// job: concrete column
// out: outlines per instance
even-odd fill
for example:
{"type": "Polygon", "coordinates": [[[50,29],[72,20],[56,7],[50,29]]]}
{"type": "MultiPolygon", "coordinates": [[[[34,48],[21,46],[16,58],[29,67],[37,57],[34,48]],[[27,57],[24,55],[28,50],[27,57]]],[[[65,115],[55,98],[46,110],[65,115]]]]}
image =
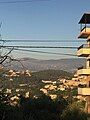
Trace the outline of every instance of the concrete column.
{"type": "MultiPolygon", "coordinates": [[[[88,40],[87,41],[88,47],[90,47],[90,39],[88,40]]],[[[90,37],[90,36],[89,35],[89,37],[90,37]]]]}
{"type": "Polygon", "coordinates": [[[90,68],[89,64],[89,60],[87,58],[86,65],[86,69],[90,68]]]}
{"type": "MultiPolygon", "coordinates": [[[[86,107],[87,113],[89,113],[90,115],[90,96],[87,96],[86,99],[86,107]]],[[[90,89],[90,76],[88,76],[87,79],[87,87],[89,87],[90,89]]]]}

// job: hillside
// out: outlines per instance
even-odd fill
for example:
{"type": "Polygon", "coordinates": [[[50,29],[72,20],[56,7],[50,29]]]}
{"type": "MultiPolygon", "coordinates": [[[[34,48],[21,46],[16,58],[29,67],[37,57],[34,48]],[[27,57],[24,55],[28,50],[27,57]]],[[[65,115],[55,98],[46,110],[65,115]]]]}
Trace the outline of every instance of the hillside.
{"type": "Polygon", "coordinates": [[[31,79],[32,79],[36,80],[34,79],[39,80],[56,80],[60,78],[63,79],[61,78],[68,79],[72,78],[73,74],[70,73],[62,70],[42,70],[44,71],[40,71],[38,72],[32,73],[31,79]]]}
{"type": "Polygon", "coordinates": [[[70,72],[74,72],[78,69],[77,68],[82,66],[85,65],[85,59],[80,58],[74,59],[66,59],[52,60],[41,60],[29,58],[24,58],[20,59],[20,60],[21,63],[15,61],[14,61],[9,65],[12,65],[8,67],[8,68],[16,70],[23,70],[28,69],[32,71],[39,71],[52,69],[55,70],[64,70],[70,72]],[[21,62],[23,65],[23,66],[22,68],[21,62]]]}
{"type": "Polygon", "coordinates": [[[15,76],[12,76],[10,72],[7,70],[3,70],[1,71],[0,72],[0,89],[6,91],[8,89],[12,89],[12,94],[16,94],[16,90],[20,90],[19,91],[18,93],[22,94],[23,92],[23,94],[27,92],[28,91],[29,91],[33,94],[40,94],[40,89],[43,87],[44,83],[43,85],[42,80],[54,81],[58,81],[58,79],[66,78],[69,79],[74,75],[70,73],[65,71],[59,70],[47,70],[36,72],[31,73],[30,72],[31,76],[27,76],[27,74],[20,72],[19,74],[16,72],[14,70],[14,73],[16,73],[15,76]]]}

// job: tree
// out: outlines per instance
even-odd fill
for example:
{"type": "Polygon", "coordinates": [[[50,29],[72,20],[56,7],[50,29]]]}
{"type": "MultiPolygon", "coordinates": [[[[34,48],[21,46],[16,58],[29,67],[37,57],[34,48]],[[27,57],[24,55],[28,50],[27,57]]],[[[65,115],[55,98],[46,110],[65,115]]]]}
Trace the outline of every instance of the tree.
{"type": "Polygon", "coordinates": [[[61,120],[87,120],[87,115],[82,109],[78,107],[76,103],[72,103],[74,104],[69,105],[63,112],[61,116],[61,120]]]}

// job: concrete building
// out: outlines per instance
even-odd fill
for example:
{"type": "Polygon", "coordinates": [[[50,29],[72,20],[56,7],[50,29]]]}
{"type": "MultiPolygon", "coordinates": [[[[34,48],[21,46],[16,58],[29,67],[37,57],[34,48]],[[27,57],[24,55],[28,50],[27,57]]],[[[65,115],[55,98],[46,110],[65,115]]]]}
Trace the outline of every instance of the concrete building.
{"type": "Polygon", "coordinates": [[[84,13],[82,17],[79,22],[79,23],[81,26],[80,33],[78,37],[79,38],[86,39],[86,44],[81,45],[78,49],[77,52],[78,57],[85,57],[86,59],[86,64],[84,68],[83,66],[79,68],[77,72],[78,76],[86,76],[82,78],[85,79],[87,83],[87,86],[84,88],[78,88],[78,94],[83,95],[81,96],[86,96],[86,110],[89,114],[90,112],[90,13],[84,13]]]}

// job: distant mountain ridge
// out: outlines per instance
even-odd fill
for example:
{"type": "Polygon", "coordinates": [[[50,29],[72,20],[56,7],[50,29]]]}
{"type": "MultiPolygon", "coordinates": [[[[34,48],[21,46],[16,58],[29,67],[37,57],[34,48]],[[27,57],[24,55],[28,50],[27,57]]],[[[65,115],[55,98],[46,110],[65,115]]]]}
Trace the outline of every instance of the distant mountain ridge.
{"type": "Polygon", "coordinates": [[[15,61],[14,61],[10,64],[12,65],[8,67],[11,69],[18,70],[28,69],[32,71],[38,71],[51,69],[58,70],[64,70],[70,72],[74,72],[78,69],[77,68],[85,65],[85,59],[81,58],[78,58],[74,59],[76,58],[66,59],[51,60],[42,60],[30,58],[22,58],[21,60],[20,58],[20,63],[15,61]]]}

